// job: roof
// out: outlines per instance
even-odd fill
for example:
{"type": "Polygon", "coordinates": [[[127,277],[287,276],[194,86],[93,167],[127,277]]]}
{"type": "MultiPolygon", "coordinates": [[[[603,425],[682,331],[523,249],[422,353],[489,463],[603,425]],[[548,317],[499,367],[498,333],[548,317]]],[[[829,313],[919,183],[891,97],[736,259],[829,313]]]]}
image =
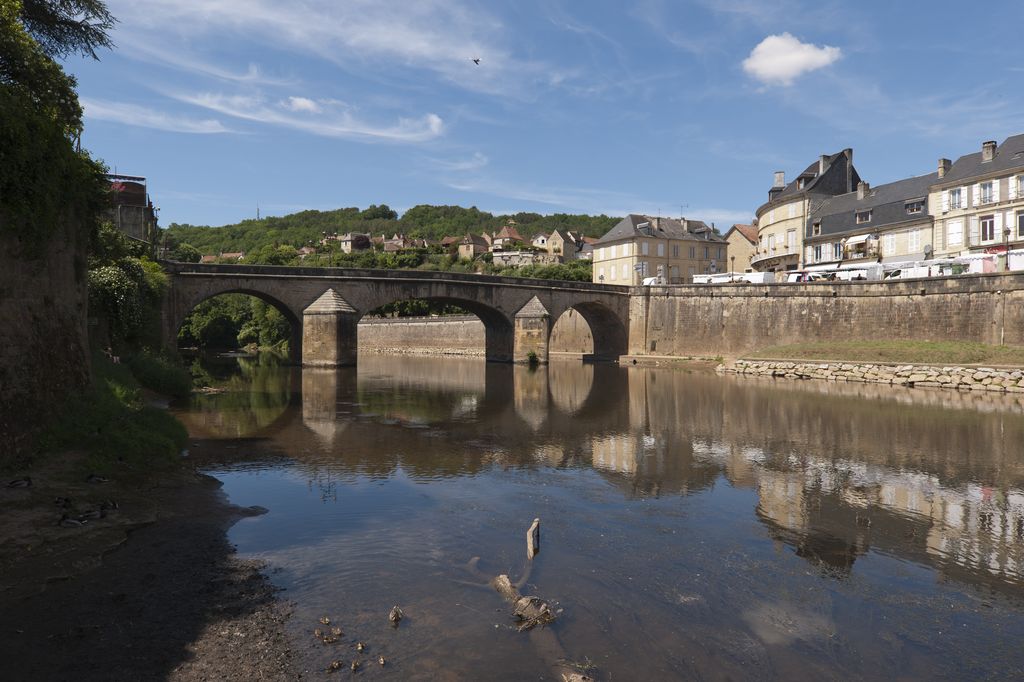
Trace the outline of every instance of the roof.
{"type": "Polygon", "coordinates": [[[955,161],[942,179],[937,181],[933,184],[945,184],[1014,169],[1024,169],[1024,134],[1009,137],[1000,145],[996,149],[993,160],[986,162],[982,160],[982,151],[962,156],[955,161]]]}
{"type": "Polygon", "coordinates": [[[812,163],[792,181],[773,197],[769,194],[769,201],[758,208],[756,213],[759,217],[764,209],[810,193],[833,195],[846,192],[857,186],[861,179],[852,163],[852,149],[845,149],[825,157],[825,167],[822,172],[820,160],[812,163]],[[845,171],[847,158],[849,161],[849,184],[847,184],[847,175],[844,171],[836,178],[836,173],[841,168],[845,171]],[[804,184],[800,187],[801,179],[804,184]]]}
{"type": "Polygon", "coordinates": [[[752,244],[756,244],[758,240],[758,231],[756,226],[751,224],[734,224],[726,234],[725,237],[727,241],[729,236],[734,231],[738,232],[752,244]]]}
{"type": "Polygon", "coordinates": [[[463,237],[459,243],[464,244],[472,244],[485,246],[489,245],[488,240],[482,235],[467,234],[463,237]]]}
{"type": "Polygon", "coordinates": [[[724,243],[725,239],[714,233],[708,225],[701,221],[684,219],[680,220],[669,218],[658,218],[635,214],[629,214],[602,236],[596,243],[601,244],[643,236],[667,239],[684,239],[719,242],[724,243]],[[645,225],[645,229],[649,228],[651,232],[641,232],[639,225],[645,225]]]}
{"type": "Polygon", "coordinates": [[[860,229],[864,233],[873,232],[888,225],[929,218],[927,202],[929,187],[937,180],[937,173],[932,173],[905,179],[871,188],[863,199],[859,199],[856,191],[828,198],[811,213],[811,223],[821,220],[821,235],[838,234],[860,229]],[[921,200],[925,203],[920,214],[907,215],[905,204],[910,200],[921,200]],[[871,221],[863,223],[856,223],[856,213],[868,210],[872,211],[871,221]]]}
{"type": "Polygon", "coordinates": [[[441,241],[442,246],[448,246],[452,244],[458,243],[461,239],[459,237],[451,236],[445,236],[441,241]]]}
{"type": "Polygon", "coordinates": [[[497,239],[511,239],[519,241],[525,241],[518,232],[514,226],[505,225],[495,237],[497,239]]]}
{"type": "Polygon", "coordinates": [[[559,229],[555,228],[549,237],[553,239],[556,235],[564,241],[569,242],[574,242],[576,241],[571,232],[569,231],[559,229]]]}

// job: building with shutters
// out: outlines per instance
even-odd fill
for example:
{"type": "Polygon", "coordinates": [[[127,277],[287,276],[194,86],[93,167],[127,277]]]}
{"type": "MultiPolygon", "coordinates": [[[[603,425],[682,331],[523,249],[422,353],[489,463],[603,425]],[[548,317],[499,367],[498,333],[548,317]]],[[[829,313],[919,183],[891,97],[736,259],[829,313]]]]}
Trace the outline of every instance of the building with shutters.
{"type": "Polygon", "coordinates": [[[660,277],[665,284],[682,284],[692,282],[693,275],[726,271],[727,242],[703,221],[665,218],[630,214],[614,226],[594,244],[592,275],[594,282],[624,285],[640,285],[646,277],[660,277]]]}
{"type": "Polygon", "coordinates": [[[830,197],[821,202],[810,215],[805,236],[803,266],[854,264],[868,262],[895,262],[924,260],[932,257],[934,250],[933,218],[929,212],[929,190],[937,178],[937,172],[872,187],[865,181],[859,182],[856,191],[830,197]]]}
{"type": "Polygon", "coordinates": [[[758,233],[757,226],[752,224],[734,224],[726,233],[725,238],[727,242],[727,253],[730,272],[747,272],[752,271],[750,264],[754,257],[758,241],[758,233]]]}
{"type": "Polygon", "coordinates": [[[812,214],[830,197],[854,191],[861,179],[853,165],[853,149],[847,149],[831,155],[823,155],[787,185],[783,171],[775,171],[775,179],[767,202],[757,209],[758,243],[749,265],[754,271],[767,272],[794,270],[800,266],[804,243],[804,234],[812,214]]]}
{"type": "Polygon", "coordinates": [[[963,156],[953,162],[940,158],[935,182],[930,189],[929,199],[935,221],[935,255],[953,257],[974,253],[999,253],[1024,246],[1024,134],[1008,137],[1000,146],[994,141],[983,142],[980,151],[963,156]]]}

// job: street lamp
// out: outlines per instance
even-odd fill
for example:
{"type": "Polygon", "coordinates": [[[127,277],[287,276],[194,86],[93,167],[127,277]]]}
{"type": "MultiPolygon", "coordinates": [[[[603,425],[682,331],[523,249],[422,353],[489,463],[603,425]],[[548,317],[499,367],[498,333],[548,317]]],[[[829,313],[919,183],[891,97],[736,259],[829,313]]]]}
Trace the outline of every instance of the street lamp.
{"type": "Polygon", "coordinates": [[[730,271],[735,273],[735,256],[731,256],[731,267],[730,271]]]}
{"type": "Polygon", "coordinates": [[[1011,228],[1007,225],[1004,229],[1004,271],[1009,271],[1009,252],[1008,243],[1009,237],[1011,233],[1011,228]]]}

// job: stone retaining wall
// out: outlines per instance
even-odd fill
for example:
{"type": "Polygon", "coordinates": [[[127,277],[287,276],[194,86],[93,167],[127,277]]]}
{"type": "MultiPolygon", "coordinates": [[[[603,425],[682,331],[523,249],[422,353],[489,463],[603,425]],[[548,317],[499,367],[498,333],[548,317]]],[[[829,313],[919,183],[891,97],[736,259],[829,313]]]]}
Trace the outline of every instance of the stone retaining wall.
{"type": "Polygon", "coordinates": [[[750,376],[884,384],[913,387],[937,387],[976,391],[990,391],[1008,393],[1024,393],[1024,371],[1017,369],[1002,369],[983,367],[907,365],[860,363],[762,360],[738,360],[728,365],[721,365],[715,370],[721,373],[729,373],[750,376]]]}

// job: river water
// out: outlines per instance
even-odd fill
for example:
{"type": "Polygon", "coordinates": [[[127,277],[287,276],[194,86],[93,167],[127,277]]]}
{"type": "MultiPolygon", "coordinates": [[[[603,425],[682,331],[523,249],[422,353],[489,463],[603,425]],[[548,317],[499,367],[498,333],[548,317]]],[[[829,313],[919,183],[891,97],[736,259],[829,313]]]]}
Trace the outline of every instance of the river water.
{"type": "Polygon", "coordinates": [[[1008,679],[1024,675],[1024,405],[1010,397],[853,385],[742,379],[707,372],[559,362],[534,370],[471,359],[362,356],[357,369],[317,370],[280,366],[268,358],[229,358],[195,363],[225,393],[195,396],[176,411],[191,431],[191,455],[203,470],[222,480],[231,502],[270,509],[233,527],[230,538],[242,555],[264,558],[273,579],[297,605],[290,625],[307,667],[323,670],[332,659],[364,661],[359,676],[397,679],[550,680],[557,657],[594,667],[590,674],[604,680],[741,679],[1008,679]],[[540,517],[543,541],[523,591],[552,601],[561,612],[547,633],[518,633],[507,606],[485,580],[503,572],[518,580],[526,568],[526,528],[540,517]],[[312,634],[325,614],[346,633],[338,644],[322,645],[312,634]],[[389,627],[387,613],[397,603],[407,615],[398,628],[389,627]]]}

